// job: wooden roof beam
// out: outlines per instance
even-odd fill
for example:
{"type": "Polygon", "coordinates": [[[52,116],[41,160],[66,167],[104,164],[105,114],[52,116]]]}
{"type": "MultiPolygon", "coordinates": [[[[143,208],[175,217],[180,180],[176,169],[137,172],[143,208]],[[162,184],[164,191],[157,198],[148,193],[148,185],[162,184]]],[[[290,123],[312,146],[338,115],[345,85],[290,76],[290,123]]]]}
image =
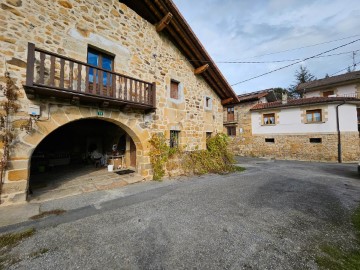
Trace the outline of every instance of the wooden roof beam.
{"type": "Polygon", "coordinates": [[[197,75],[198,75],[204,72],[209,68],[209,64],[205,64],[205,65],[199,67],[194,70],[194,74],[197,75]]]}
{"type": "Polygon", "coordinates": [[[157,23],[156,30],[157,32],[161,32],[164,28],[168,26],[173,17],[173,16],[169,11],[161,20],[158,24],[157,23]]]}
{"type": "Polygon", "coordinates": [[[221,103],[223,105],[225,105],[233,101],[233,98],[227,98],[229,99],[222,100],[221,103]]]}

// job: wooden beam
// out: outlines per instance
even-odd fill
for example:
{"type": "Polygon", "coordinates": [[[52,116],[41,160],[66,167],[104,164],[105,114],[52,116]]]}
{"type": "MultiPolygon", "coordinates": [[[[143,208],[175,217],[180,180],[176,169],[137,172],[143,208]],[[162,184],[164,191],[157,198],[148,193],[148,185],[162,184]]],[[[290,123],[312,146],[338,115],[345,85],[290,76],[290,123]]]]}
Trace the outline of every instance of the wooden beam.
{"type": "Polygon", "coordinates": [[[72,96],[71,100],[71,104],[76,105],[78,105],[80,101],[80,98],[76,96],[72,96]]]}
{"type": "Polygon", "coordinates": [[[194,72],[195,75],[198,75],[204,72],[209,68],[209,64],[206,64],[202,66],[195,69],[194,72]]]}
{"type": "Polygon", "coordinates": [[[158,24],[157,23],[156,30],[157,32],[161,32],[165,27],[167,27],[173,17],[173,16],[169,11],[161,20],[158,24]]]}
{"type": "Polygon", "coordinates": [[[101,104],[102,109],[103,108],[107,108],[109,106],[109,102],[107,101],[103,101],[101,104]]]}
{"type": "Polygon", "coordinates": [[[229,99],[222,100],[221,103],[223,105],[227,104],[233,101],[233,98],[227,98],[229,99]]]}

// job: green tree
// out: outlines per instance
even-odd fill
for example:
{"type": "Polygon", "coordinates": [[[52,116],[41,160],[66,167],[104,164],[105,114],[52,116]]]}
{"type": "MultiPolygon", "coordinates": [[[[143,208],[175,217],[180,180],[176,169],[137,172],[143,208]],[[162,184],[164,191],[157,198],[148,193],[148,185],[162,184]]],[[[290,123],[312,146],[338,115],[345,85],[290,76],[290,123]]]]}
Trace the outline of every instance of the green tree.
{"type": "Polygon", "coordinates": [[[289,86],[288,90],[289,94],[289,96],[293,98],[297,98],[301,97],[301,93],[300,95],[296,90],[297,86],[302,83],[310,82],[311,81],[316,80],[316,77],[308,70],[306,66],[302,66],[301,64],[300,69],[295,72],[295,83],[289,86]]]}
{"type": "Polygon", "coordinates": [[[284,93],[288,93],[289,96],[288,90],[284,88],[278,87],[277,87],[272,89],[277,100],[282,100],[282,94],[284,93]]]}

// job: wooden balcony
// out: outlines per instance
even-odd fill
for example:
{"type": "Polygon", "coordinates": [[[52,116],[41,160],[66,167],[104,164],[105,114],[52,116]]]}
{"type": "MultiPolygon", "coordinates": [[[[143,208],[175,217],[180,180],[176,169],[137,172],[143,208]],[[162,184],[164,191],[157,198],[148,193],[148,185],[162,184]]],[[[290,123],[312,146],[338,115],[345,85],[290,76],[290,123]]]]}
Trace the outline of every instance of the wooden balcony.
{"type": "Polygon", "coordinates": [[[68,99],[73,102],[89,103],[95,106],[107,107],[108,106],[122,108],[138,109],[146,111],[153,111],[156,107],[156,84],[147,82],[107,70],[82,62],[44,50],[36,48],[34,44],[29,43],[28,48],[27,71],[26,84],[23,86],[27,94],[54,97],[68,99]]]}
{"type": "Polygon", "coordinates": [[[231,114],[227,114],[226,110],[224,113],[223,123],[224,125],[228,125],[237,124],[239,119],[237,113],[231,114]]]}

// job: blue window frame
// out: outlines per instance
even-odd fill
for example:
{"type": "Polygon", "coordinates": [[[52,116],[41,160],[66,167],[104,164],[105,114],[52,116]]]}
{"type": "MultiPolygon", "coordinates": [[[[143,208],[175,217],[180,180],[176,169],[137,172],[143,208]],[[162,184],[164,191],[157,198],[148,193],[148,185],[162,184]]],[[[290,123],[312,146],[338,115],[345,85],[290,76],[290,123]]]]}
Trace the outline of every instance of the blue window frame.
{"type": "MultiPolygon", "coordinates": [[[[99,67],[105,70],[113,71],[114,59],[113,55],[107,54],[105,53],[92,48],[88,48],[87,62],[88,64],[99,67]]],[[[99,70],[96,70],[96,72],[94,72],[94,68],[89,67],[89,82],[92,83],[94,82],[94,78],[97,85],[99,82],[99,70]]],[[[102,72],[102,80],[103,86],[107,86],[109,83],[110,87],[112,83],[112,74],[106,73],[107,72],[102,72]]]]}

